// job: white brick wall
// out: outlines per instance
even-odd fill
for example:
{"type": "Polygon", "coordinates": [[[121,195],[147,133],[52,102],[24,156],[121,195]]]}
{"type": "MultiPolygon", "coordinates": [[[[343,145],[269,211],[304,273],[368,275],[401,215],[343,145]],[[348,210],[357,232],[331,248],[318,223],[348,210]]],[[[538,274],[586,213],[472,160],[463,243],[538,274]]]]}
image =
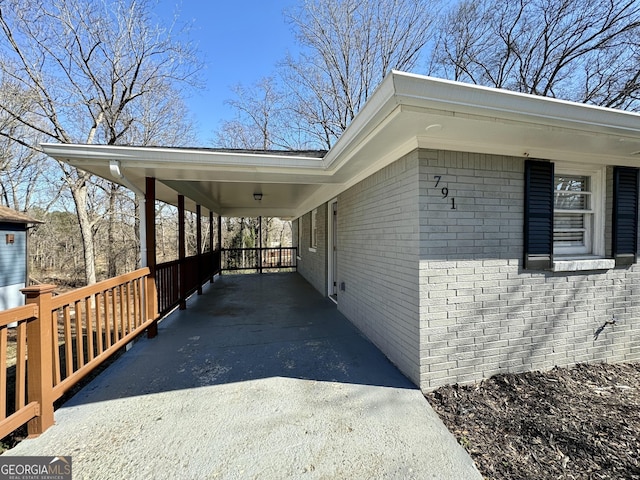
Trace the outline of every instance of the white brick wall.
{"type": "MultiPolygon", "coordinates": [[[[317,207],[317,247],[314,252],[310,250],[311,240],[311,211],[299,218],[297,224],[302,226],[302,244],[298,246],[298,255],[300,258],[297,265],[298,272],[321,293],[326,296],[327,294],[327,204],[317,207]]],[[[294,233],[297,238],[297,228],[294,233]]]]}
{"type": "Polygon", "coordinates": [[[420,335],[418,319],[419,311],[418,255],[419,241],[418,185],[419,173],[418,151],[392,164],[351,188],[338,197],[338,284],[345,282],[345,291],[338,291],[338,308],[348,318],[373,342],[411,379],[418,385],[420,379],[419,356],[420,335]]]}
{"type": "MultiPolygon", "coordinates": [[[[421,365],[420,386],[427,390],[449,383],[474,381],[502,372],[518,372],[570,365],[581,362],[616,362],[640,359],[640,270],[637,266],[607,271],[558,273],[522,271],[524,197],[524,163],[522,159],[453,152],[420,151],[420,318],[421,330],[420,361],[421,365]],[[441,175],[456,203],[457,209],[453,211],[435,186],[434,175],[441,175]],[[596,339],[596,331],[614,316],[618,322],[615,326],[605,326],[596,339]]],[[[607,194],[607,211],[611,211],[611,195],[607,194]]],[[[607,245],[611,236],[607,231],[607,245]]]]}
{"type": "MultiPolygon", "coordinates": [[[[338,308],[399,367],[408,377],[426,391],[448,383],[476,381],[498,373],[544,369],[584,362],[612,362],[640,360],[640,266],[602,271],[553,273],[523,270],[524,159],[455,152],[419,150],[404,157],[338,196],[338,285],[344,281],[346,289],[338,292],[338,308]],[[615,316],[618,322],[598,330],[615,316]],[[443,199],[442,187],[448,188],[448,197],[443,199]],[[435,176],[441,176],[437,189],[435,176]]],[[[327,292],[327,206],[318,207],[318,251],[309,253],[310,213],[302,217],[303,240],[300,250],[299,272],[326,296],[327,292]]],[[[607,212],[611,211],[612,168],[607,169],[607,212]]],[[[607,253],[611,244],[611,223],[608,214],[605,234],[607,253]]]]}

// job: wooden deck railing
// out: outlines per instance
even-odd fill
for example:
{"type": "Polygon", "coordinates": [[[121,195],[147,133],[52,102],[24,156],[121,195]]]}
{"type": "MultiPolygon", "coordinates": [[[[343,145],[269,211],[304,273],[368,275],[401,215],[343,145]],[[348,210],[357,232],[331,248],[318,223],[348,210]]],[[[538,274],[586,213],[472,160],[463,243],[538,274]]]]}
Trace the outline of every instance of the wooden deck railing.
{"type": "Polygon", "coordinates": [[[261,248],[246,248],[222,249],[221,271],[233,271],[252,270],[258,272],[280,270],[293,270],[297,269],[297,247],[265,247],[261,248]]]}
{"type": "Polygon", "coordinates": [[[150,313],[148,286],[149,268],[145,268],[51,298],[51,309],[54,328],[53,343],[53,392],[56,399],[60,397],[82,378],[113,353],[137,336],[157,319],[155,312],[150,313]]]}
{"type": "Polygon", "coordinates": [[[220,270],[220,250],[187,257],[182,261],[178,260],[157,264],[155,273],[158,296],[158,307],[161,317],[186,300],[187,297],[199,289],[201,285],[214,277],[220,270]]]}
{"type": "Polygon", "coordinates": [[[158,296],[158,310],[162,316],[180,304],[180,264],[179,260],[169,261],[157,265],[155,274],[158,296]]]}
{"type": "Polygon", "coordinates": [[[31,401],[27,404],[27,332],[28,324],[34,322],[38,319],[39,311],[37,305],[30,304],[0,312],[0,439],[4,437],[16,429],[40,415],[40,407],[38,401],[31,401]],[[8,325],[12,325],[12,337],[11,342],[8,341],[9,331],[8,325]],[[7,375],[10,368],[12,375],[7,375]]]}
{"type": "Polygon", "coordinates": [[[53,297],[54,285],[39,285],[23,289],[28,305],[0,312],[0,439],[27,422],[29,435],[40,434],[53,424],[53,403],[101,363],[157,321],[155,286],[147,267],[137,271],[53,297]],[[8,353],[8,326],[15,323],[15,342],[15,371],[11,386],[8,385],[8,353]]]}
{"type": "Polygon", "coordinates": [[[0,439],[27,423],[29,435],[38,435],[53,424],[54,402],[103,362],[145,330],[153,331],[158,320],[208,281],[223,270],[255,269],[296,269],[296,248],[264,248],[260,249],[231,249],[211,252],[157,265],[154,274],[146,268],[53,297],[54,285],[36,285],[23,289],[27,305],[0,312],[0,439]]]}

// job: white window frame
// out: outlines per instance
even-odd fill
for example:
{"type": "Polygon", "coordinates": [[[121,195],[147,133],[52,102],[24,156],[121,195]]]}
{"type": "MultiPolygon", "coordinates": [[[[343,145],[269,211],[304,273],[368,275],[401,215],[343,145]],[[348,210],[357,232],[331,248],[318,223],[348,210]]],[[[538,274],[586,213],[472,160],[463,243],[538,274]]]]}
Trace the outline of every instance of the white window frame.
{"type": "Polygon", "coordinates": [[[317,209],[313,209],[311,213],[310,232],[310,244],[309,251],[316,252],[317,246],[318,237],[317,232],[317,209]]]}
{"type": "MultiPolygon", "coordinates": [[[[556,164],[555,169],[554,176],[561,175],[576,175],[589,177],[590,191],[589,195],[590,199],[590,208],[584,212],[591,216],[591,221],[586,223],[585,241],[586,245],[583,247],[562,247],[556,246],[554,241],[554,258],[562,259],[567,258],[596,257],[603,257],[605,252],[605,238],[604,215],[606,200],[606,177],[604,168],[598,169],[575,166],[564,164],[556,164]]],[[[555,203],[555,190],[554,192],[554,205],[555,203]]],[[[554,221],[556,212],[554,208],[554,221]]]]}

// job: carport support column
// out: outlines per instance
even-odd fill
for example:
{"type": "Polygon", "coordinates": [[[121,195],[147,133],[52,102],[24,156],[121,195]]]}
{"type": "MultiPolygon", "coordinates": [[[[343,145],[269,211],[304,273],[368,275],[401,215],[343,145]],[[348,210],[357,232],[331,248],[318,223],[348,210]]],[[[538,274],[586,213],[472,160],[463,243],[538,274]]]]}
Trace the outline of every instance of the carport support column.
{"type": "Polygon", "coordinates": [[[203,273],[202,258],[201,260],[202,249],[202,218],[201,205],[197,204],[196,207],[196,225],[197,233],[196,231],[197,254],[198,261],[197,264],[197,269],[198,281],[197,294],[201,296],[203,292],[202,287],[203,273]]]}
{"type": "MultiPolygon", "coordinates": [[[[214,235],[213,220],[214,216],[212,211],[209,211],[209,251],[211,254],[211,262],[213,262],[215,257],[214,252],[214,235]]],[[[216,269],[213,263],[207,267],[211,273],[210,278],[210,283],[214,283],[214,276],[213,271],[214,273],[216,269]]]]}
{"type": "Polygon", "coordinates": [[[186,298],[187,294],[186,281],[187,271],[185,259],[186,258],[185,235],[185,201],[183,195],[178,195],[178,230],[179,270],[179,309],[182,310],[186,309],[186,298]]]}
{"type": "Polygon", "coordinates": [[[147,315],[155,321],[147,328],[147,338],[154,338],[157,334],[158,306],[158,294],[156,282],[156,242],[155,219],[155,203],[156,199],[155,184],[155,178],[146,177],[145,186],[145,201],[146,245],[146,261],[147,265],[150,270],[150,274],[147,280],[147,296],[146,300],[147,310],[147,315]]]}

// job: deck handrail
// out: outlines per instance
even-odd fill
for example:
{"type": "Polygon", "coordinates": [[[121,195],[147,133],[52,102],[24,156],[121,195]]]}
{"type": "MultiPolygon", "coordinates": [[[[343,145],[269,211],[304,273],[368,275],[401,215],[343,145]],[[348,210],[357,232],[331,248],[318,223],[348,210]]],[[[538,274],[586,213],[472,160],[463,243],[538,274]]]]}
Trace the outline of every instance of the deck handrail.
{"type": "Polygon", "coordinates": [[[213,251],[187,257],[182,260],[175,260],[161,263],[156,265],[154,273],[157,287],[159,313],[162,317],[179,305],[183,307],[187,297],[197,291],[201,293],[201,285],[212,280],[215,275],[221,272],[220,260],[221,256],[220,250],[213,251]]]}
{"type": "Polygon", "coordinates": [[[53,297],[54,285],[41,284],[21,289],[26,297],[26,304],[0,313],[0,439],[26,423],[29,435],[37,436],[53,424],[54,402],[118,350],[157,322],[158,316],[155,300],[155,285],[149,267],[53,297]],[[16,332],[15,379],[13,392],[7,386],[8,329],[15,326],[16,332]],[[7,404],[8,393],[13,395],[15,407],[7,404]]]}
{"type": "Polygon", "coordinates": [[[254,255],[259,260],[247,268],[256,269],[261,272],[265,269],[296,269],[296,247],[265,247],[261,248],[217,250],[158,265],[151,269],[145,267],[120,276],[54,296],[55,285],[41,284],[27,287],[22,290],[26,297],[26,305],[0,312],[0,439],[27,423],[28,435],[37,436],[53,424],[54,402],[117,351],[146,330],[153,337],[158,320],[176,306],[184,304],[188,295],[202,291],[202,285],[224,270],[235,270],[238,265],[223,264],[223,256],[235,253],[254,255]],[[15,328],[15,381],[12,389],[7,387],[8,328],[15,328]]]}
{"type": "Polygon", "coordinates": [[[287,269],[292,269],[297,270],[297,247],[250,247],[246,248],[226,248],[222,250],[221,271],[235,271],[252,270],[261,273],[266,270],[269,271],[287,269]]]}
{"type": "Polygon", "coordinates": [[[37,305],[30,304],[13,308],[0,312],[0,384],[1,388],[0,395],[0,439],[38,416],[39,412],[39,403],[34,401],[27,404],[26,399],[27,371],[26,369],[27,323],[37,319],[39,311],[37,305]],[[8,327],[16,328],[16,353],[15,372],[13,388],[9,389],[7,375],[8,327]],[[8,409],[7,401],[10,394],[13,400],[13,405],[8,409]]]}

